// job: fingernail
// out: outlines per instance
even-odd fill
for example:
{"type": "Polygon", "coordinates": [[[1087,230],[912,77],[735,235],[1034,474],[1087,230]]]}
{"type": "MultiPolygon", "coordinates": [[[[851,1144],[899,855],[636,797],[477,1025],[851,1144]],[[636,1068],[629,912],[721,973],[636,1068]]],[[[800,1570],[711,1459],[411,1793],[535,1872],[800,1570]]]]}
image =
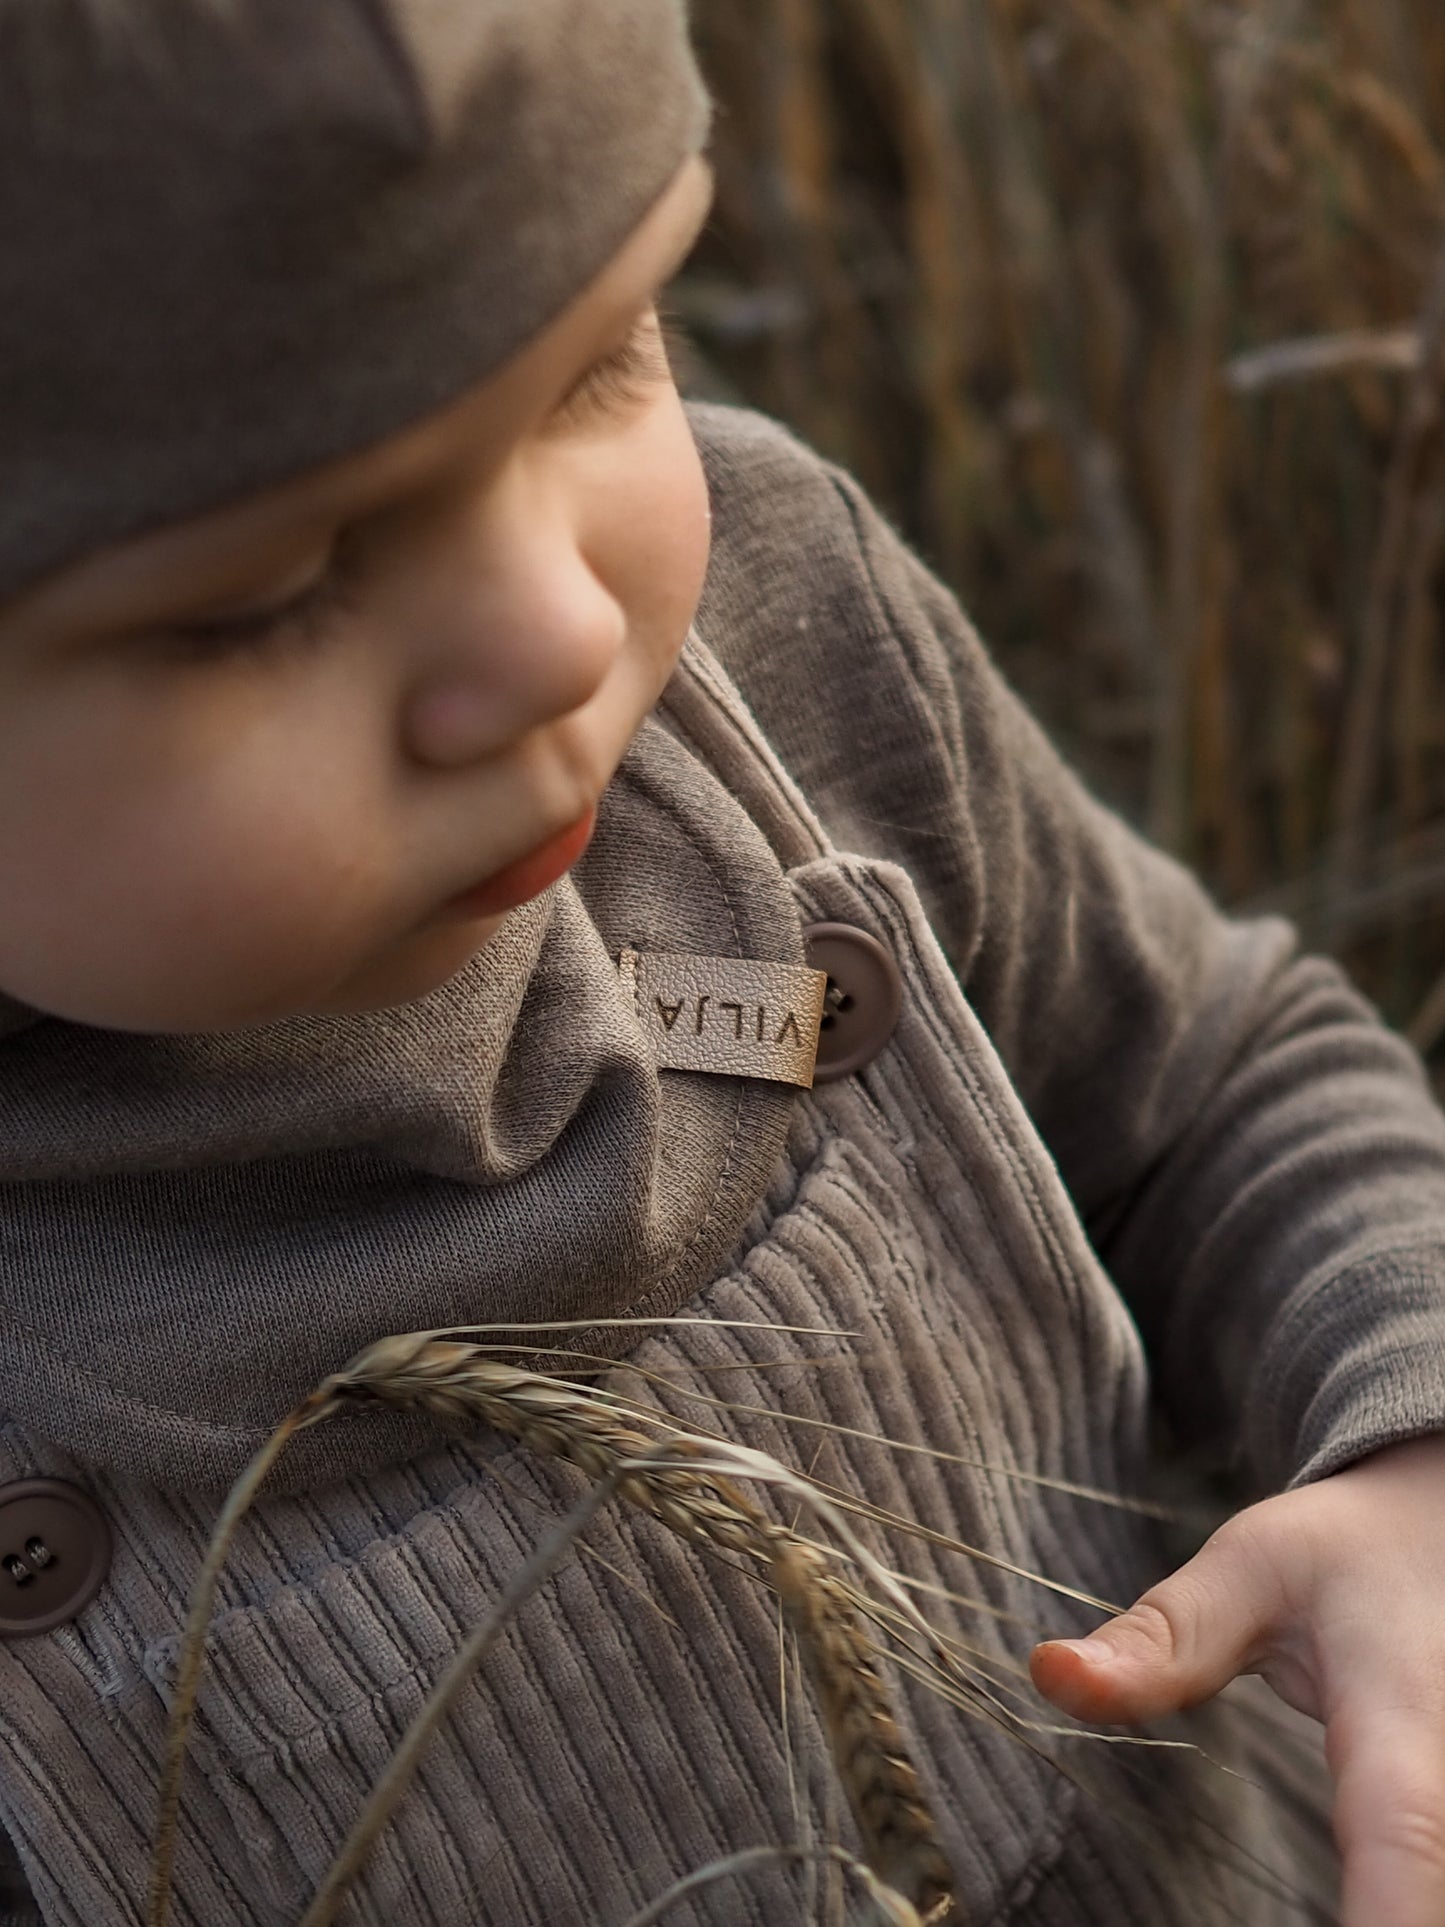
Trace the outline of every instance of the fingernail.
{"type": "Polygon", "coordinates": [[[1110,1660],[1114,1656],[1110,1643],[1099,1633],[1081,1639],[1059,1640],[1048,1642],[1053,1646],[1094,1663],[1110,1660]]]}

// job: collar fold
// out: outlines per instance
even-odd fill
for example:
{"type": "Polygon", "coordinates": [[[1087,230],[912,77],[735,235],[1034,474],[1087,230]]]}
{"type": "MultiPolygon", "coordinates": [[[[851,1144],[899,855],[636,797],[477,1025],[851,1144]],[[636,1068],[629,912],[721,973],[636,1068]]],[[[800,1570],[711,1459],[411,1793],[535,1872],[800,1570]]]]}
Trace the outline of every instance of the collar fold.
{"type": "MultiPolygon", "coordinates": [[[[674,1311],[714,1275],[736,1243],[783,1150],[793,1093],[777,1084],[659,1070],[615,961],[624,948],[801,963],[800,920],[778,858],[722,784],[654,719],[646,725],[605,798],[593,844],[572,877],[511,917],[492,945],[447,986],[415,1004],[373,1015],[295,1020],[251,1032],[157,1039],[0,1015],[0,1411],[104,1473],[196,1488],[229,1484],[283,1413],[366,1343],[393,1331],[674,1311]]],[[[290,1490],[369,1470],[436,1436],[418,1420],[370,1414],[301,1436],[284,1459],[279,1485],[290,1490]]]]}

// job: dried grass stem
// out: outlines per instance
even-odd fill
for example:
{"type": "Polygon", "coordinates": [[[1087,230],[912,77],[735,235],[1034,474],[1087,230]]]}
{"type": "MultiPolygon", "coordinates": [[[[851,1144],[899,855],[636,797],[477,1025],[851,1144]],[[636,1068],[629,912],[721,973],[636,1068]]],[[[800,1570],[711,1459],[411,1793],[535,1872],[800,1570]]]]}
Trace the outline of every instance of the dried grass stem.
{"type": "Polygon", "coordinates": [[[824,1526],[946,1668],[950,1656],[895,1577],[861,1545],[838,1510],[811,1482],[750,1448],[687,1434],[659,1413],[651,1430],[574,1385],[496,1362],[482,1348],[421,1334],[382,1339],[321,1385],[280,1427],[232,1491],[202,1570],[183,1644],[159,1805],[147,1927],[166,1927],[175,1855],[181,1779],[208,1627],[222,1564],[240,1520],[290,1436],[354,1403],[374,1403],[427,1413],[449,1430],[489,1424],[537,1454],[572,1464],[593,1482],[593,1489],[515,1578],[484,1623],[462,1648],[406,1735],[303,1919],[302,1927],[328,1927],[367,1853],[401,1797],[428,1740],[526,1597],[549,1576],[598,1508],[613,1494],[657,1519],[682,1539],[759,1569],[777,1588],[819,1694],[826,1733],[879,1889],[874,1900],[894,1906],[890,1919],[942,1920],[953,1906],[954,1883],[917,1776],[853,1604],[854,1591],[833,1572],[829,1554],[763,1512],[738,1489],[737,1480],[762,1481],[789,1494],[824,1526]]]}

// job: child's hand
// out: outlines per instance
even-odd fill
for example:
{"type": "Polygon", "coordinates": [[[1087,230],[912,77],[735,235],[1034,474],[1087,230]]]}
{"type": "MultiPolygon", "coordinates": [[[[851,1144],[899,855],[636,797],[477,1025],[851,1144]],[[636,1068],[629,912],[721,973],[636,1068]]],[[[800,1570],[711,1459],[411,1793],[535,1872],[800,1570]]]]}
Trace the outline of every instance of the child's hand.
{"type": "Polygon", "coordinates": [[[1136,1724],[1200,1703],[1241,1673],[1260,1673],[1287,1703],[1323,1722],[1336,1792],[1333,1820],[1344,1861],[1343,1927],[1441,1927],[1445,1920],[1445,1433],[1384,1450],[1312,1486],[1261,1502],[1229,1521],[1190,1562],[1085,1641],[1042,1643],[1031,1657],[1034,1683],[1060,1709],[1091,1722],[1136,1724]]]}

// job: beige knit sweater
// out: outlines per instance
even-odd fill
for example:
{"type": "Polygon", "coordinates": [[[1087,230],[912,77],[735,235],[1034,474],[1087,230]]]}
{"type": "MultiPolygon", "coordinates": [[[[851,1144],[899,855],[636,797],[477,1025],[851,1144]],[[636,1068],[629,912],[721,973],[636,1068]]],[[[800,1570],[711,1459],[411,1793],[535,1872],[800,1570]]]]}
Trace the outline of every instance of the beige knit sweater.
{"type": "MultiPolygon", "coordinates": [[[[739,698],[686,671],[627,759],[577,876],[523,913],[459,981],[404,1012],[289,1023],[242,1037],[131,1039],[13,1015],[0,1054],[0,1479],[48,1474],[87,1483],[113,1518],[118,1556],[103,1594],[71,1629],[0,1648],[0,1814],[42,1919],[70,1927],[139,1921],[150,1808],[184,1601],[220,1494],[277,1417],[321,1376],[383,1332],[489,1320],[689,1311],[849,1333],[828,1341],[706,1325],[646,1340],[632,1360],[734,1399],[954,1453],[954,1466],[832,1433],[819,1474],[1025,1569],[1122,1603],[1166,1569],[1169,1552],[1148,1522],[1037,1487],[1037,1476],[1120,1491],[1141,1485],[1150,1390],[1177,1429],[1266,1489],[1323,1475],[1381,1443],[1445,1425],[1445,1130],[1416,1062],[1325,962],[1298,958],[1286,926],[1226,922],[1191,881],[1083,795],[1000,682],[957,608],[846,481],[756,417],[696,409],[716,511],[716,550],[698,631],[739,698]],[[858,1077],[816,1093],[657,1070],[614,969],[621,948],[798,962],[805,922],[864,927],[898,957],[908,991],[896,1041],[858,1077]]],[[[839,1831],[814,1725],[794,1707],[805,1764],[790,1776],[777,1721],[777,1626],[769,1603],[738,1573],[705,1565],[648,1522],[618,1517],[526,1612],[453,1721],[367,1870],[348,1920],[619,1923],[683,1872],[741,1846],[839,1831]]],[[[185,1808],[176,1918],[210,1927],[292,1927],[424,1690],[576,1482],[493,1438],[441,1445],[422,1423],[361,1419],[304,1436],[232,1554],[185,1808]]],[[[909,1690],[905,1708],[972,1922],[1325,1920],[1331,1876],[1317,1750],[1293,1720],[1243,1696],[1194,1722],[1210,1755],[1265,1786],[1260,1796],[1193,1758],[1016,1734],[909,1690]]],[[[888,1555],[921,1582],[969,1594],[951,1628],[1007,1665],[1037,1633],[1096,1622],[1011,1572],[888,1539],[888,1555]]],[[[802,1877],[778,1869],[700,1894],[670,1917],[723,1922],[802,1918],[802,1877]]],[[[744,1414],[731,1429],[806,1467],[819,1435],[744,1414]]]]}

